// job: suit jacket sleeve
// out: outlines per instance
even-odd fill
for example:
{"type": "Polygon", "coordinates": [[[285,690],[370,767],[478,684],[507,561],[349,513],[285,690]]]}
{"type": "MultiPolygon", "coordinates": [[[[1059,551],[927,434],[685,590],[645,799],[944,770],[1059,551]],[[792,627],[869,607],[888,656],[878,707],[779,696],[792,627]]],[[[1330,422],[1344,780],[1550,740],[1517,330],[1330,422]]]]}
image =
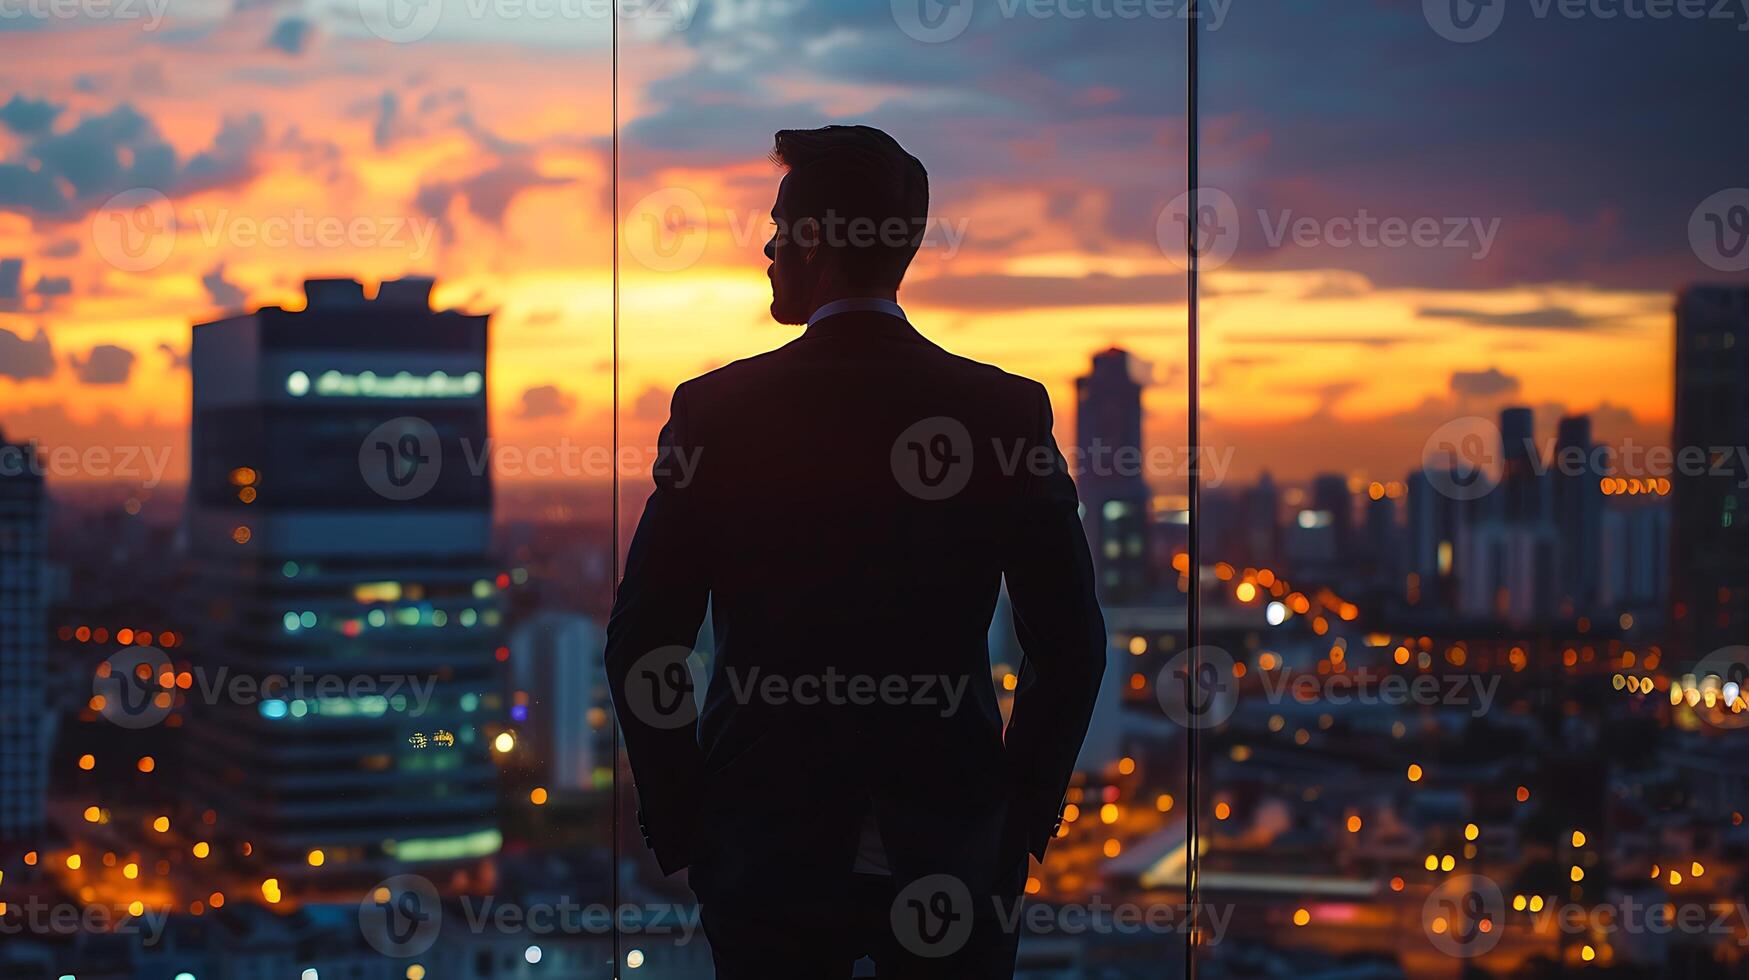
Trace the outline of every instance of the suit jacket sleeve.
{"type": "Polygon", "coordinates": [[[661,430],[653,473],[656,488],[648,500],[631,543],[608,625],[604,656],[606,677],[638,794],[640,829],[664,872],[671,874],[688,865],[702,766],[691,679],[681,658],[693,647],[707,605],[708,582],[691,485],[701,451],[688,445],[683,385],[674,392],[669,423],[661,430]]]}
{"type": "Polygon", "coordinates": [[[1045,388],[1035,384],[1036,418],[1022,481],[1023,487],[1004,571],[1013,609],[1015,627],[1024,657],[1004,746],[1013,784],[1009,822],[1011,841],[1040,859],[1059,825],[1062,802],[1087,730],[1105,668],[1107,643],[1104,622],[1094,590],[1095,578],[1072,477],[1052,435],[1052,414],[1045,388]]]}

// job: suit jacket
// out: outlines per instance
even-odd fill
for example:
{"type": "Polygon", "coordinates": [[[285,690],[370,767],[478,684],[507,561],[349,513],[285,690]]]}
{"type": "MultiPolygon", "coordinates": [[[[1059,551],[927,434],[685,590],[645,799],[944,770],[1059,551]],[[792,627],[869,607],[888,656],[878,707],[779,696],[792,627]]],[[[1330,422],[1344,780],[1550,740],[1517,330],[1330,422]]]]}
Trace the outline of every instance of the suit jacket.
{"type": "Polygon", "coordinates": [[[850,311],[822,319],[789,344],[686,382],[676,389],[654,469],[655,486],[630,547],[605,642],[607,677],[639,796],[641,828],[665,873],[690,865],[690,885],[704,899],[842,898],[864,815],[875,814],[891,868],[901,881],[952,873],[974,891],[998,888],[1051,840],[1104,670],[1106,638],[1073,482],[1054,441],[1049,400],[1041,384],[945,352],[895,316],[850,311]],[[1010,722],[1004,732],[985,638],[1005,579],[1024,656],[1010,722]],[[686,662],[709,601],[716,647],[701,711],[689,696],[704,674],[686,662]]]}

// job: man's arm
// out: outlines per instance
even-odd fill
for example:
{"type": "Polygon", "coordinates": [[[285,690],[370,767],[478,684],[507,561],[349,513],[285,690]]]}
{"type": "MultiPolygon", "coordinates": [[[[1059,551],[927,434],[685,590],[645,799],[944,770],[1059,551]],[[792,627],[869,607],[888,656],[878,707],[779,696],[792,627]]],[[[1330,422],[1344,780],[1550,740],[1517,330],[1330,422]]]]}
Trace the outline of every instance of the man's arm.
{"type": "Polygon", "coordinates": [[[688,444],[682,386],[674,392],[669,423],[661,430],[653,476],[657,487],[648,500],[633,539],[608,625],[604,655],[606,675],[639,797],[640,826],[663,871],[670,874],[690,864],[691,836],[702,766],[691,682],[682,651],[692,649],[706,608],[709,584],[693,516],[689,482],[696,461],[688,444]]]}
{"type": "Polygon", "coordinates": [[[1035,384],[1037,404],[1033,447],[1045,447],[1052,464],[1047,473],[1029,469],[1004,571],[1024,659],[1004,746],[1013,781],[1008,841],[1041,859],[1058,825],[1061,803],[1087,730],[1105,667],[1107,643],[1103,618],[1094,591],[1094,572],[1079,512],[1075,486],[1052,434],[1052,416],[1047,392],[1035,384]]]}

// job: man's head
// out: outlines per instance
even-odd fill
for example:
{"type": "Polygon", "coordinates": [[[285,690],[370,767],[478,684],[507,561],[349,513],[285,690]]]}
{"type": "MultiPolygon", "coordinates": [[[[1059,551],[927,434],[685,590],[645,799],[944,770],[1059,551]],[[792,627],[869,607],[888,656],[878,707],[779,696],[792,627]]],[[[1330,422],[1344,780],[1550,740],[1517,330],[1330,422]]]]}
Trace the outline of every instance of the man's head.
{"type": "Polygon", "coordinates": [[[837,298],[866,296],[892,298],[921,243],[927,218],[928,186],[926,169],[890,136],[869,126],[833,126],[818,129],[778,131],[771,159],[786,170],[771,213],[776,228],[765,249],[773,291],[771,314],[779,323],[803,324],[816,307],[837,298]]]}

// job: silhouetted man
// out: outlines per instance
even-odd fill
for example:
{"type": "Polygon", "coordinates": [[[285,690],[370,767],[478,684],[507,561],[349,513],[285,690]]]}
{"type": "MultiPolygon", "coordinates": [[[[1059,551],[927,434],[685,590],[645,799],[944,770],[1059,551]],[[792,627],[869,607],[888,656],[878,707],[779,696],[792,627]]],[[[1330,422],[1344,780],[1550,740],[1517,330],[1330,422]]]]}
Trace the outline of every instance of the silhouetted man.
{"type": "Polygon", "coordinates": [[[808,326],[800,339],[679,385],[661,438],[655,485],[632,543],[607,633],[606,669],[639,795],[641,827],[664,872],[688,868],[721,979],[849,977],[854,960],[870,954],[883,976],[1011,977],[1017,937],[1000,923],[1019,901],[1029,854],[1041,858],[1060,821],[1060,808],[1103,673],[1106,641],[1074,486],[1053,438],[1051,409],[1042,385],[945,352],[911,328],[895,294],[924,236],[928,198],[926,170],[883,131],[857,125],[777,132],[773,159],[787,170],[771,213],[776,229],[767,247],[775,321],[808,326]],[[1005,579],[1025,657],[1009,725],[1004,733],[985,637],[1005,579]],[[695,708],[688,660],[709,600],[717,652],[701,709],[695,708]]]}

